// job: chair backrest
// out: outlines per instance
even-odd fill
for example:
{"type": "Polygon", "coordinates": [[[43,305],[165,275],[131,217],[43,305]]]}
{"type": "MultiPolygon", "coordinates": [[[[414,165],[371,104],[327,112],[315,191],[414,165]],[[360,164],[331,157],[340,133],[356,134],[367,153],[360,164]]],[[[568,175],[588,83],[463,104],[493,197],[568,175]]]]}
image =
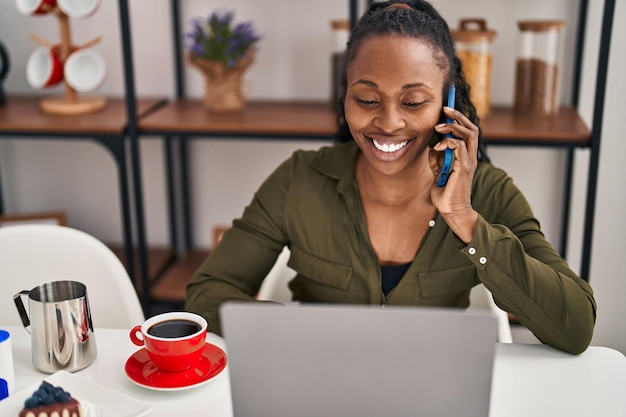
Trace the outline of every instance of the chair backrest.
{"type": "MultiPolygon", "coordinates": [[[[273,267],[266,277],[257,295],[257,299],[281,302],[291,302],[291,292],[287,285],[289,280],[295,276],[296,272],[287,266],[290,254],[289,248],[285,248],[278,257],[273,267]]],[[[491,311],[496,315],[498,322],[498,341],[502,343],[512,343],[512,336],[508,314],[496,305],[491,294],[484,285],[480,284],[473,288],[470,294],[470,305],[469,309],[487,309],[491,311]]]]}
{"type": "Polygon", "coordinates": [[[0,284],[2,288],[0,307],[0,325],[22,325],[12,297],[21,290],[29,290],[44,283],[59,280],[70,280],[79,281],[86,285],[94,326],[102,328],[130,328],[143,322],[145,318],[141,305],[128,273],[119,259],[109,248],[96,238],[82,231],[64,226],[36,224],[25,224],[13,226],[0,227],[0,284]]]}
{"type": "Polygon", "coordinates": [[[257,299],[261,300],[283,302],[290,302],[292,299],[291,291],[288,287],[288,282],[296,275],[296,271],[286,265],[290,256],[290,251],[286,246],[277,259],[274,265],[264,280],[257,295],[257,299]]]}

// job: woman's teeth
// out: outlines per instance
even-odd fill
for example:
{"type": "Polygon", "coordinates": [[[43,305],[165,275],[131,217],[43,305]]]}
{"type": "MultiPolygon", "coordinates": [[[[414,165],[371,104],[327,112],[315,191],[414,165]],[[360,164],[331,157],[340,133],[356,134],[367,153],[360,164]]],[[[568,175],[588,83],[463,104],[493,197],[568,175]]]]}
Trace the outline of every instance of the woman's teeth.
{"type": "Polygon", "coordinates": [[[374,146],[379,150],[383,152],[390,153],[395,152],[403,148],[408,142],[408,141],[409,140],[398,143],[393,143],[389,144],[389,143],[382,144],[378,143],[375,139],[372,139],[374,146]]]}

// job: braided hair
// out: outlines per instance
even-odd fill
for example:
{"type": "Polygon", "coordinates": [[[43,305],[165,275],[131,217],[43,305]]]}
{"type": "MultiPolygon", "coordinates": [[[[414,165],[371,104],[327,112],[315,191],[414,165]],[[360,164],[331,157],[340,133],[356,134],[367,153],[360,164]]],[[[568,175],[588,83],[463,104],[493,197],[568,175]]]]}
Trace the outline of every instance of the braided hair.
{"type": "MultiPolygon", "coordinates": [[[[456,108],[472,121],[479,129],[478,160],[489,161],[475,106],[471,101],[469,93],[470,87],[465,79],[461,61],[456,55],[455,44],[446,21],[434,8],[430,3],[424,0],[392,0],[381,2],[374,2],[360,19],[352,31],[347,47],[345,62],[341,75],[342,96],[340,100],[337,121],[338,128],[336,142],[341,143],[353,140],[346,121],[344,105],[347,82],[346,67],[354,60],[364,41],[372,37],[390,35],[408,37],[424,40],[433,47],[435,63],[447,74],[444,84],[445,90],[449,84],[456,84],[456,108]]],[[[447,98],[447,91],[442,91],[442,96],[447,98]]]]}

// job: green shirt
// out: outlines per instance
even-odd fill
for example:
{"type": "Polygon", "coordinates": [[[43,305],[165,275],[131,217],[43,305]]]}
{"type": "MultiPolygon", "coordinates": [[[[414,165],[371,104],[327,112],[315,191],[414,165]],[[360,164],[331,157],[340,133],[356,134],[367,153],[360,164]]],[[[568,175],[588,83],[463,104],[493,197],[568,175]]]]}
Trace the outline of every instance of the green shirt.
{"type": "Polygon", "coordinates": [[[596,307],[591,286],[576,275],[545,239],[526,199],[505,172],[488,163],[479,163],[473,183],[472,204],[479,216],[473,240],[467,246],[455,236],[440,216],[436,216],[411,265],[396,287],[386,296],[382,292],[380,264],[370,242],[366,220],[355,177],[356,156],[360,152],[354,141],[313,151],[297,151],[265,180],[244,212],[195,274],[187,288],[186,309],[202,315],[209,321],[211,331],[220,333],[218,310],[221,303],[228,300],[252,300],[285,244],[292,250],[289,265],[298,273],[289,284],[295,301],[310,302],[468,307],[470,289],[481,282],[492,292],[497,305],[513,315],[543,342],[572,353],[581,353],[589,345],[594,328],[596,307]]]}

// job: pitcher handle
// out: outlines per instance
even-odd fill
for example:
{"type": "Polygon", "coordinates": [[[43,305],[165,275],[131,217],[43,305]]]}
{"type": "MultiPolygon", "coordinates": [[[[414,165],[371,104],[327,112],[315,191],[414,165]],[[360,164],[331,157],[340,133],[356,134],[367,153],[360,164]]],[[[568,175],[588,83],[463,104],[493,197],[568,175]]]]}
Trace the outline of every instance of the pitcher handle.
{"type": "Polygon", "coordinates": [[[20,317],[22,322],[25,329],[30,333],[30,321],[29,317],[22,300],[22,296],[28,295],[30,291],[26,290],[23,290],[18,293],[14,295],[14,302],[18,311],[20,317]]]}

